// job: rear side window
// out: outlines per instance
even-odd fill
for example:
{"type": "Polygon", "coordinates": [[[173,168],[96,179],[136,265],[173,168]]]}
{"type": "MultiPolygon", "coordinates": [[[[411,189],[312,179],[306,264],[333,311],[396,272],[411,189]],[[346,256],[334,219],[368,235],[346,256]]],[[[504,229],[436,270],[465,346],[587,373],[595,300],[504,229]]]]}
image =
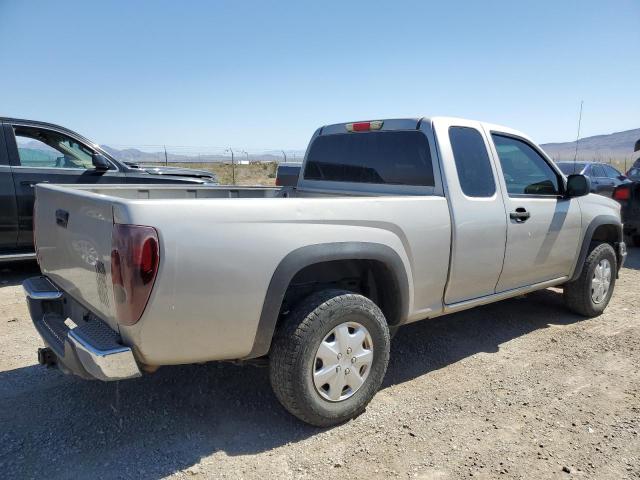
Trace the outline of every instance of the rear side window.
{"type": "Polygon", "coordinates": [[[592,176],[600,178],[602,178],[606,177],[606,174],[603,168],[599,165],[592,165],[591,168],[591,172],[592,176]]]}
{"type": "Polygon", "coordinates": [[[619,179],[619,178],[622,174],[614,168],[608,165],[602,165],[608,177],[614,179],[619,179]]]}
{"type": "Polygon", "coordinates": [[[458,176],[463,193],[470,197],[492,197],[496,191],[494,178],[487,150],[481,134],[477,129],[466,127],[449,127],[449,137],[452,148],[458,176]]]}
{"type": "Polygon", "coordinates": [[[343,182],[421,186],[434,186],[434,176],[428,140],[421,131],[382,131],[378,132],[337,134],[317,137],[310,148],[304,173],[304,179],[343,182]]]}

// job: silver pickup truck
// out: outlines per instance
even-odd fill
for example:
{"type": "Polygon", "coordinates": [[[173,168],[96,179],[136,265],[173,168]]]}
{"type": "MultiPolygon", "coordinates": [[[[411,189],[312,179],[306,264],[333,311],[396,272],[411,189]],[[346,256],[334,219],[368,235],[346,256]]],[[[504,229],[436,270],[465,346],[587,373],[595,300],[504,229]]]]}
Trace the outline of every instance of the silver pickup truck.
{"type": "Polygon", "coordinates": [[[549,287],[562,287],[568,308],[586,317],[598,315],[606,308],[626,253],[618,203],[589,192],[589,180],[581,175],[564,176],[544,152],[524,134],[508,128],[475,121],[440,117],[344,123],[320,127],[311,139],[296,188],[142,185],[37,185],[35,223],[37,255],[43,276],[27,280],[24,285],[33,322],[48,347],[39,351],[40,362],[89,379],[116,380],[136,377],[165,365],[213,361],[268,358],[271,383],[278,399],[293,414],[312,425],[325,426],[341,423],[361,413],[380,386],[387,367],[391,335],[403,324],[432,318],[549,287]]]}

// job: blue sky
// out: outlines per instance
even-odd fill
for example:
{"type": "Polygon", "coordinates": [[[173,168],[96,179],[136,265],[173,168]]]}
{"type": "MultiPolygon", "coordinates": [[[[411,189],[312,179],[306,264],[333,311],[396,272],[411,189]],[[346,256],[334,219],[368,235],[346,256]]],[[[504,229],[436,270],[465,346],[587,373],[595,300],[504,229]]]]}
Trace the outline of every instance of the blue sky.
{"type": "Polygon", "coordinates": [[[580,100],[584,99],[583,136],[640,128],[640,0],[562,1],[334,1],[309,2],[225,1],[36,1],[0,0],[0,115],[42,119],[70,127],[101,143],[123,145],[153,144],[238,147],[250,149],[303,148],[316,126],[350,120],[429,115],[462,116],[504,124],[524,131],[540,142],[574,140],[580,100]]]}

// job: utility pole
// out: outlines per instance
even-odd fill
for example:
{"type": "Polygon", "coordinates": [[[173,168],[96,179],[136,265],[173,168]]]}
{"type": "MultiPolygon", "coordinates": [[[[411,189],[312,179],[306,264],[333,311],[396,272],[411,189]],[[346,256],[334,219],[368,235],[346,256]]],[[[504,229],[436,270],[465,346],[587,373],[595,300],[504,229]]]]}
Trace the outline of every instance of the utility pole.
{"type": "Polygon", "coordinates": [[[232,182],[234,186],[236,184],[235,167],[234,157],[234,153],[231,147],[230,147],[225,151],[229,151],[231,153],[232,167],[232,182]]]}
{"type": "Polygon", "coordinates": [[[164,145],[164,150],[165,162],[165,166],[169,165],[168,164],[168,158],[167,154],[166,145],[164,145]]]}
{"type": "Polygon", "coordinates": [[[288,162],[287,161],[287,157],[286,154],[284,150],[281,150],[283,154],[284,158],[284,163],[288,162]]]}

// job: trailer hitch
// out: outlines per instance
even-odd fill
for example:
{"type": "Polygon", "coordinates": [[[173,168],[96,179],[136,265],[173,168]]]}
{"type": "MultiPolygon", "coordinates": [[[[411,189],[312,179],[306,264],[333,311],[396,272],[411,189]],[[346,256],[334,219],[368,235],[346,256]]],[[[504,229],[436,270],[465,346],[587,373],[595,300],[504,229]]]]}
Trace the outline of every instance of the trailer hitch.
{"type": "Polygon", "coordinates": [[[50,367],[54,367],[57,363],[57,357],[50,347],[46,347],[44,348],[38,348],[37,354],[38,358],[38,363],[45,366],[50,367]]]}

